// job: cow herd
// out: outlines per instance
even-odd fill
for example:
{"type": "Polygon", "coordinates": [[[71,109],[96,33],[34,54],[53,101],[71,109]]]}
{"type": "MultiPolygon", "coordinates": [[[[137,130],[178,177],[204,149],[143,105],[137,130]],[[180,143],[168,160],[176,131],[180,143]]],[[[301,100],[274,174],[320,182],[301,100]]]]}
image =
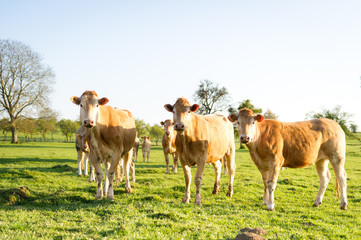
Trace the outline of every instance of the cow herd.
{"type": "MultiPolygon", "coordinates": [[[[337,188],[341,197],[341,209],[347,209],[346,174],[344,167],[346,146],[344,132],[336,122],[328,119],[320,119],[291,123],[287,123],[266,119],[260,114],[256,115],[249,109],[245,108],[240,110],[238,114],[232,114],[227,117],[218,113],[210,115],[199,115],[195,113],[200,105],[190,103],[184,98],[178,98],[174,104],[167,104],[163,107],[172,114],[173,120],[168,119],[160,122],[164,129],[162,143],[166,165],[166,173],[170,173],[169,164],[169,155],[172,155],[174,161],[172,171],[176,173],[179,159],[183,170],[185,181],[185,192],[182,202],[190,203],[191,166],[197,167],[194,179],[196,188],[195,203],[202,205],[201,190],[202,180],[206,164],[210,163],[214,167],[215,175],[213,194],[219,193],[222,164],[223,162],[229,178],[227,196],[232,197],[233,193],[233,185],[236,167],[235,160],[234,123],[237,123],[237,129],[240,141],[247,146],[252,160],[261,173],[264,184],[264,191],[263,204],[267,206],[267,210],[275,210],[274,193],[281,167],[300,168],[314,164],[320,179],[319,191],[313,206],[320,205],[331,176],[327,166],[330,161],[335,173],[337,188]]],[[[116,185],[124,176],[125,182],[125,192],[132,193],[128,172],[131,171],[132,181],[135,181],[134,162],[137,162],[138,151],[140,143],[136,131],[135,120],[128,110],[116,109],[106,105],[109,101],[106,97],[99,98],[95,91],[85,91],[80,97],[72,96],[71,101],[80,107],[80,117],[82,125],[77,132],[76,146],[78,154],[78,174],[81,175],[81,159],[86,159],[85,155],[89,155],[91,175],[88,181],[93,181],[96,174],[97,187],[96,200],[106,196],[110,199],[114,199],[113,181],[116,177],[116,185]],[[105,164],[105,170],[103,175],[101,164],[105,164]]],[[[151,144],[149,137],[143,137],[142,145],[143,161],[149,162],[149,155],[151,144]]]]}

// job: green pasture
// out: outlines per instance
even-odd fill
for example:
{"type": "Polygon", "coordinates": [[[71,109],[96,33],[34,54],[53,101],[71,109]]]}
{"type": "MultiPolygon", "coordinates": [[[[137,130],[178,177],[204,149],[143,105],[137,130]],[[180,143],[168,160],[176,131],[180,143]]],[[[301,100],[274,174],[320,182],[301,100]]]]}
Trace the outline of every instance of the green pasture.
{"type": "MultiPolygon", "coordinates": [[[[234,239],[243,227],[262,228],[269,233],[263,236],[268,239],[361,239],[361,143],[356,140],[348,139],[347,148],[346,170],[348,177],[348,210],[344,211],[340,210],[340,202],[335,195],[335,177],[330,165],[332,178],[325,195],[323,204],[316,208],[311,207],[318,192],[319,179],[314,166],[303,169],[285,169],[281,171],[275,194],[276,208],[273,212],[266,211],[266,207],[262,205],[263,183],[259,172],[251,160],[246,149],[237,150],[236,157],[237,168],[234,185],[234,194],[232,199],[226,197],[228,177],[222,174],[220,194],[212,195],[214,172],[212,165],[207,165],[203,179],[202,192],[203,206],[194,205],[195,187],[193,181],[191,187],[191,204],[180,203],[185,190],[183,172],[180,166],[177,174],[165,174],[165,164],[161,146],[152,146],[150,163],[143,163],[140,149],[139,159],[136,165],[136,182],[132,184],[133,194],[125,194],[123,181],[115,191],[115,202],[105,199],[95,201],[96,183],[88,183],[87,177],[77,177],[76,151],[73,143],[39,142],[14,145],[0,141],[0,239],[234,239]]],[[[192,168],[193,177],[197,168],[192,168]]]]}

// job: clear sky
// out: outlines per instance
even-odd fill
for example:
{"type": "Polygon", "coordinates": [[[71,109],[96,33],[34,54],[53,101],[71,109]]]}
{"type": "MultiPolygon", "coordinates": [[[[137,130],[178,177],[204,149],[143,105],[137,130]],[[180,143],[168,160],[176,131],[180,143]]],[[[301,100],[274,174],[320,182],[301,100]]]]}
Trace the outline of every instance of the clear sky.
{"type": "Polygon", "coordinates": [[[56,75],[56,82],[51,98],[51,107],[60,113],[60,117],[75,120],[79,117],[79,108],[70,101],[71,96],[79,96],[86,90],[95,90],[100,97],[110,98],[109,105],[130,110],[135,117],[154,125],[172,116],[162,107],[168,103],[173,104],[178,97],[186,97],[191,102],[200,80],[208,79],[228,89],[235,107],[243,100],[248,99],[257,107],[275,112],[281,121],[304,121],[306,113],[340,105],[343,111],[353,114],[353,121],[361,128],[361,1],[317,1],[313,0],[297,1],[290,0],[278,1],[260,0],[214,1],[210,0],[184,1],[145,1],[33,0],[0,1],[0,38],[21,41],[43,56],[44,63],[52,67],[56,75]]]}

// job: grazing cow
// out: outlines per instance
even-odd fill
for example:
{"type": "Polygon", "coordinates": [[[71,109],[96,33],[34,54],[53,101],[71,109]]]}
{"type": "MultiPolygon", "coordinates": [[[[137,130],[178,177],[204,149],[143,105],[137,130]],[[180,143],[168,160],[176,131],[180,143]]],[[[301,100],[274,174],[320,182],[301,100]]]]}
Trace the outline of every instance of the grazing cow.
{"type": "Polygon", "coordinates": [[[341,209],[347,209],[346,182],[346,173],[344,169],[346,144],[345,143],[345,135],[341,127],[335,121],[323,118],[300,122],[288,123],[281,122],[274,120],[265,120],[261,114],[255,115],[251,109],[244,108],[237,114],[228,115],[229,120],[233,122],[238,122],[238,132],[240,137],[240,141],[245,144],[249,150],[252,160],[261,172],[264,184],[264,193],[263,204],[267,206],[267,210],[273,210],[275,206],[274,199],[274,193],[276,186],[278,177],[281,167],[301,168],[315,163],[320,182],[319,191],[313,206],[315,207],[321,204],[327,186],[331,177],[328,167],[328,163],[331,162],[336,176],[336,183],[341,189],[341,209]]]}
{"type": "Polygon", "coordinates": [[[166,173],[169,173],[169,158],[168,154],[171,154],[173,158],[173,164],[172,171],[177,174],[178,158],[176,151],[175,142],[176,132],[173,127],[173,123],[172,120],[168,119],[163,122],[163,120],[160,124],[164,127],[164,134],[162,138],[162,143],[164,155],[166,163],[166,173]]]}
{"type": "Polygon", "coordinates": [[[150,151],[151,149],[151,144],[150,137],[142,137],[143,141],[142,145],[143,161],[144,163],[147,157],[147,162],[149,162],[150,151]]]}
{"type": "Polygon", "coordinates": [[[130,193],[132,192],[129,180],[129,168],[132,156],[132,151],[136,136],[136,130],[134,118],[130,112],[126,110],[117,109],[104,105],[110,101],[106,98],[99,98],[95,91],[86,91],[79,97],[74,96],[70,98],[72,102],[80,106],[80,116],[82,123],[82,125],[88,128],[91,135],[90,155],[90,160],[95,168],[98,184],[96,199],[99,199],[103,197],[102,181],[103,175],[101,165],[102,158],[98,156],[108,155],[110,158],[110,166],[105,178],[109,180],[109,187],[105,186],[105,192],[108,187],[107,196],[110,199],[114,199],[113,180],[116,168],[121,158],[124,160],[125,184],[125,188],[126,192],[130,193]]]}
{"type": "MultiPolygon", "coordinates": [[[[84,175],[88,176],[88,171],[87,166],[88,162],[89,150],[90,135],[87,130],[84,126],[80,126],[77,130],[76,135],[76,147],[78,159],[78,175],[81,176],[82,174],[81,170],[82,168],[82,163],[84,166],[84,175]]],[[[95,177],[94,168],[89,162],[90,168],[90,173],[89,182],[95,181],[95,177]]]]}
{"type": "Polygon", "coordinates": [[[184,197],[182,201],[188,203],[190,199],[190,192],[191,166],[197,165],[197,171],[195,177],[196,192],[195,199],[195,203],[200,205],[202,204],[201,195],[201,191],[202,177],[205,169],[206,163],[211,163],[215,169],[216,176],[215,179],[213,194],[217,194],[219,190],[220,184],[221,169],[222,163],[221,159],[225,156],[229,174],[229,182],[227,196],[232,197],[233,191],[233,183],[236,166],[235,165],[235,156],[234,133],[232,122],[231,124],[224,115],[216,114],[203,116],[195,114],[199,107],[197,104],[192,105],[184,98],[179,98],[174,105],[166,104],[164,106],[166,110],[173,113],[174,128],[177,132],[176,137],[176,151],[181,163],[184,172],[186,188],[184,197]]]}
{"type": "Polygon", "coordinates": [[[133,162],[137,162],[138,152],[140,143],[139,145],[139,139],[140,138],[136,137],[135,142],[133,148],[133,158],[132,156],[133,162]]]}

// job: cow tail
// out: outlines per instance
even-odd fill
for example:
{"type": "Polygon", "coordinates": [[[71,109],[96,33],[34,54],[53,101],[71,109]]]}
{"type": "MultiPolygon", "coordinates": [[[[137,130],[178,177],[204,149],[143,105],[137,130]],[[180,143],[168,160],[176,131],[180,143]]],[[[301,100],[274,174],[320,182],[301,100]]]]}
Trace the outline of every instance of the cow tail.
{"type": "Polygon", "coordinates": [[[335,183],[336,186],[335,187],[336,195],[337,199],[340,199],[341,193],[339,182],[338,181],[336,176],[335,183]]]}

